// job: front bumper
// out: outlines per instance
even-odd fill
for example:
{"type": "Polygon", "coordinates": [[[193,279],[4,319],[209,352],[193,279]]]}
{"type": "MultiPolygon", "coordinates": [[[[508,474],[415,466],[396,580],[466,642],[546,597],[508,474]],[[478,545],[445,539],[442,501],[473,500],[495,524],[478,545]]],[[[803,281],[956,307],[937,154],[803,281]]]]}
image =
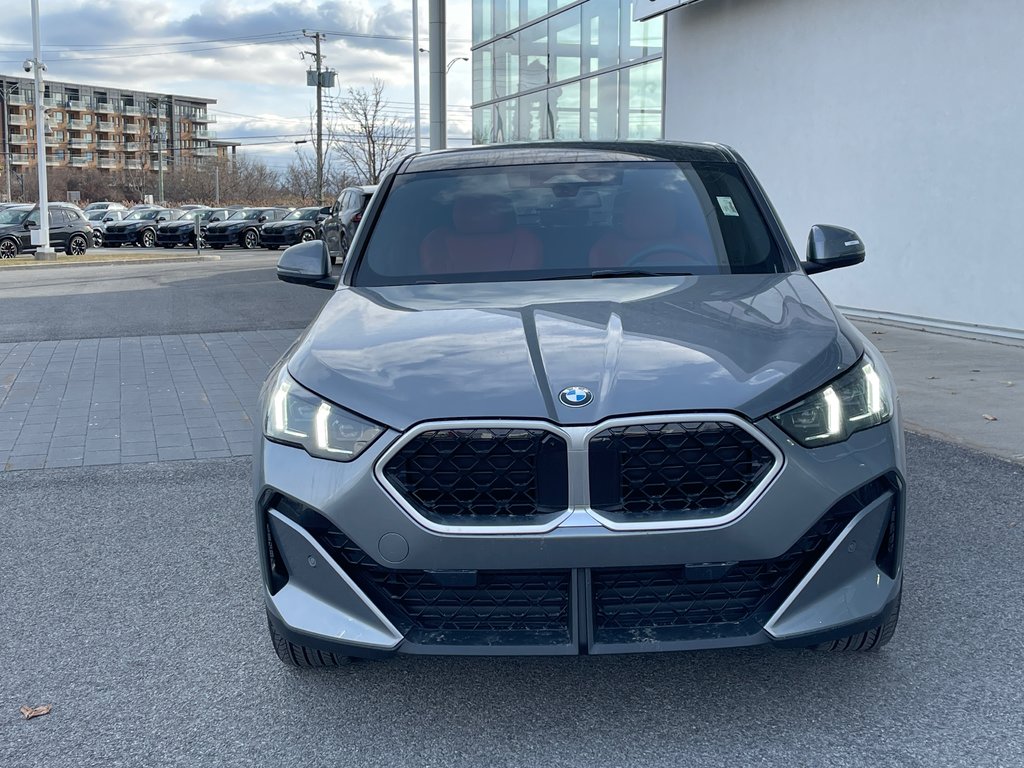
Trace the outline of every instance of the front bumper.
{"type": "Polygon", "coordinates": [[[103,241],[105,245],[114,244],[137,244],[142,230],[135,230],[115,232],[107,230],[103,232],[103,241]]]}
{"type": "Polygon", "coordinates": [[[227,232],[218,230],[208,229],[205,234],[204,238],[209,245],[235,245],[239,244],[241,235],[240,231],[229,231],[227,232]]]}
{"type": "Polygon", "coordinates": [[[756,425],[785,455],[781,471],[740,518],[716,527],[681,530],[614,531],[594,521],[580,521],[538,534],[453,534],[426,529],[393,500],[373,473],[376,462],[398,436],[387,433],[358,460],[345,464],[312,458],[302,450],[260,439],[255,467],[258,528],[268,610],[277,630],[295,642],[348,655],[382,655],[396,652],[458,654],[567,654],[675,650],[767,644],[808,646],[863,631],[884,622],[900,598],[904,494],[903,437],[897,420],[857,434],[843,444],[810,450],[797,447],[767,420],[756,425]]]}
{"type": "Polygon", "coordinates": [[[265,246],[288,246],[300,243],[302,240],[302,230],[268,230],[264,229],[261,233],[261,244],[265,246]]]}
{"type": "Polygon", "coordinates": [[[194,234],[194,230],[190,228],[189,229],[171,230],[157,230],[156,237],[156,243],[161,246],[166,245],[180,245],[191,244],[194,234]]]}

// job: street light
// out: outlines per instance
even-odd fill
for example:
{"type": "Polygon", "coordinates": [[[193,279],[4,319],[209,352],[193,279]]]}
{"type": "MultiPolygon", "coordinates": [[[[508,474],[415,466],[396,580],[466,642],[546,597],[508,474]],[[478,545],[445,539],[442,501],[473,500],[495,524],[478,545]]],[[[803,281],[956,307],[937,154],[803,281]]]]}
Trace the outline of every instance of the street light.
{"type": "MultiPolygon", "coordinates": [[[[449,61],[445,69],[445,74],[449,73],[454,64],[460,61],[469,61],[468,57],[463,56],[454,58],[449,61]]],[[[419,53],[429,53],[429,49],[423,48],[419,48],[419,53]]]]}
{"type": "Polygon", "coordinates": [[[25,71],[34,70],[34,80],[35,118],[37,145],[37,164],[40,222],[38,232],[33,238],[37,247],[35,254],[36,260],[54,260],[56,255],[50,244],[50,237],[45,140],[45,120],[43,98],[42,72],[47,68],[41,59],[41,50],[38,0],[32,0],[31,6],[33,39],[33,58],[24,62],[25,71]]]}

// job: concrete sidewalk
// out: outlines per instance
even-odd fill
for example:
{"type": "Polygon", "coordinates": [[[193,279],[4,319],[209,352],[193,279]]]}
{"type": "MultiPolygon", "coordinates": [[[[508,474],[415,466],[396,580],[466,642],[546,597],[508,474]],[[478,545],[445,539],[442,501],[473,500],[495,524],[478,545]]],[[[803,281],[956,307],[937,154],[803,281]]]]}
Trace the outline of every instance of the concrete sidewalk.
{"type": "Polygon", "coordinates": [[[1006,459],[1024,463],[1024,341],[858,319],[854,318],[855,323],[883,353],[896,378],[906,429],[970,447],[1006,459]]]}
{"type": "MultiPolygon", "coordinates": [[[[0,343],[0,471],[249,455],[252,447],[257,393],[269,368],[300,333],[295,329],[103,339],[0,343]]],[[[885,354],[896,376],[907,428],[1024,463],[1024,342],[974,337],[860,320],[857,324],[885,354]]]]}

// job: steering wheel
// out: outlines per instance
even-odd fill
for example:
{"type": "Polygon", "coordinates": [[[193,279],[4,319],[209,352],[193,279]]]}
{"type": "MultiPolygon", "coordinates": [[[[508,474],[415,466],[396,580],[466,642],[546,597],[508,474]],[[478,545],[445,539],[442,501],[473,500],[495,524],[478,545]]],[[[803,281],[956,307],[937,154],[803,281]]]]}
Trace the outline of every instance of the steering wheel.
{"type": "Polygon", "coordinates": [[[692,252],[675,243],[665,243],[647,247],[635,254],[626,261],[624,266],[631,267],[641,265],[648,257],[661,253],[671,253],[681,255],[687,259],[690,264],[698,264],[703,263],[701,259],[696,258],[692,252]]]}

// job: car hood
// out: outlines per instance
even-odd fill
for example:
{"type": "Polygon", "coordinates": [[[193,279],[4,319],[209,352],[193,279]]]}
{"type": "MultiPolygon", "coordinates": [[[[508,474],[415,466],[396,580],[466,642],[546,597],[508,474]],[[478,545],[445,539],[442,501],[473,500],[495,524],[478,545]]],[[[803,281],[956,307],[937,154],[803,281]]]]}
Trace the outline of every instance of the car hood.
{"type": "Polygon", "coordinates": [[[614,416],[646,413],[731,411],[758,419],[825,383],[857,360],[863,350],[862,339],[804,274],[787,274],[578,280],[339,289],[301,339],[287,365],[297,382],[327,399],[398,430],[424,420],[459,418],[541,418],[564,424],[589,424],[614,416]],[[588,387],[595,397],[587,407],[571,408],[558,402],[559,391],[570,386],[588,387]]]}
{"type": "Polygon", "coordinates": [[[266,223],[262,226],[264,230],[282,230],[292,228],[300,228],[304,226],[312,226],[316,223],[308,220],[292,220],[294,221],[283,222],[285,221],[278,222],[266,223]]]}
{"type": "Polygon", "coordinates": [[[189,220],[190,221],[180,221],[164,222],[159,225],[158,229],[163,230],[194,229],[195,225],[193,221],[189,220]]]}
{"type": "Polygon", "coordinates": [[[24,228],[22,224],[0,224],[0,234],[13,234],[28,233],[30,230],[24,228]]]}
{"type": "Polygon", "coordinates": [[[111,222],[107,224],[107,228],[121,228],[126,230],[143,228],[147,226],[154,226],[158,223],[154,220],[139,220],[125,221],[123,220],[118,222],[111,222]]]}
{"type": "Polygon", "coordinates": [[[256,222],[252,220],[239,220],[235,221],[215,222],[209,225],[207,229],[220,230],[225,230],[240,229],[248,224],[255,224],[256,222]]]}

